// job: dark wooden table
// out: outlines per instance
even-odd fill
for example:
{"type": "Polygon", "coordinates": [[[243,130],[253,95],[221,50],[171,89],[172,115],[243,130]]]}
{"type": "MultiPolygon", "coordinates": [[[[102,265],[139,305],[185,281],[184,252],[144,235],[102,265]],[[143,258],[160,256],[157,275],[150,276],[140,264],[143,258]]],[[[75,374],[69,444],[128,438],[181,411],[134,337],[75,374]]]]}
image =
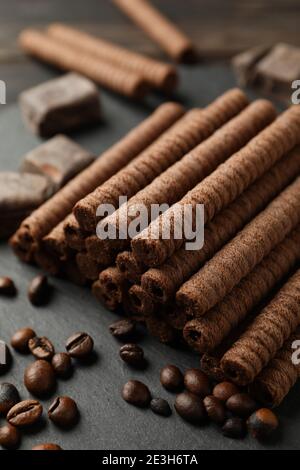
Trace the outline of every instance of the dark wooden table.
{"type": "MultiPolygon", "coordinates": [[[[119,395],[122,384],[130,378],[139,378],[149,385],[154,395],[166,397],[172,405],[174,397],[163,390],[159,383],[159,369],[168,362],[178,364],[182,369],[198,366],[199,358],[193,353],[164,346],[146,335],[141,341],[150,364],[145,372],[135,372],[122,365],[118,357],[118,345],[107,332],[108,324],[118,316],[107,312],[93,298],[88,289],[80,288],[63,281],[52,279],[56,292],[49,306],[38,309],[31,306],[25,297],[29,281],[38,270],[20,263],[14,258],[6,244],[0,245],[0,274],[11,275],[20,289],[16,300],[0,299],[0,339],[7,341],[16,328],[30,324],[40,335],[47,335],[52,339],[58,351],[63,349],[64,341],[75,330],[85,330],[94,336],[97,355],[92,365],[76,367],[72,380],[59,382],[56,393],[70,395],[78,401],[81,413],[80,425],[69,432],[58,430],[45,419],[39,428],[27,431],[21,444],[23,449],[30,449],[32,445],[47,441],[57,442],[67,449],[255,449],[299,449],[299,385],[295,388],[278,411],[282,425],[280,432],[265,446],[249,438],[239,442],[225,439],[215,427],[196,428],[182,421],[174,412],[170,419],[162,419],[148,411],[138,410],[124,403],[119,395]]],[[[49,0],[2,0],[0,4],[0,78],[7,82],[8,102],[6,106],[0,105],[0,170],[17,169],[21,156],[41,142],[24,128],[16,101],[21,90],[57,75],[54,71],[24,57],[16,48],[16,34],[26,25],[44,25],[53,20],[69,21],[136,49],[161,57],[161,53],[106,0],[69,1],[49,0]]],[[[161,0],[156,3],[188,31],[197,42],[206,57],[227,57],[237,50],[262,42],[272,42],[282,40],[299,43],[296,31],[299,8],[297,1],[237,1],[161,0]]],[[[146,116],[163,98],[152,95],[144,104],[134,104],[101,90],[104,122],[100,127],[73,135],[75,140],[98,154],[146,116]]],[[[180,68],[181,82],[177,97],[188,106],[203,106],[235,83],[231,68],[223,61],[180,68]]],[[[24,399],[29,395],[22,383],[23,368],[31,361],[30,357],[15,355],[12,370],[0,379],[16,383],[24,399]]],[[[50,400],[42,400],[46,410],[50,400]]]]}

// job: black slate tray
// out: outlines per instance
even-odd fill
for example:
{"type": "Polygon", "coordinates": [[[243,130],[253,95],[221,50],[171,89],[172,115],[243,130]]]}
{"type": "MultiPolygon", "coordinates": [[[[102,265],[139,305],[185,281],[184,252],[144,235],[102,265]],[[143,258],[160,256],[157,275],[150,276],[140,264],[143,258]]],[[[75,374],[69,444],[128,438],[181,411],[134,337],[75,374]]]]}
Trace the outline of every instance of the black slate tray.
{"type": "MultiPolygon", "coordinates": [[[[67,381],[59,381],[56,393],[69,395],[77,401],[81,412],[81,419],[77,427],[68,432],[56,429],[46,418],[38,429],[28,431],[23,437],[21,449],[28,449],[41,442],[56,442],[66,449],[155,449],[159,450],[230,449],[299,449],[300,414],[299,403],[300,386],[295,387],[278,411],[282,429],[265,446],[248,437],[241,441],[234,441],[223,437],[218,429],[212,425],[200,428],[184,423],[175,412],[167,419],[156,416],[150,411],[136,409],[125,403],[120,396],[120,388],[130,378],[138,378],[148,384],[153,394],[167,398],[172,405],[175,397],[163,390],[159,383],[159,369],[167,363],[175,363],[183,369],[198,366],[199,358],[189,351],[177,350],[161,344],[146,334],[141,341],[150,364],[145,372],[135,372],[119,361],[118,352],[119,344],[108,334],[108,325],[118,317],[104,309],[92,296],[88,289],[80,288],[62,280],[53,279],[54,296],[48,307],[34,309],[27,300],[26,292],[29,281],[38,272],[37,268],[21,264],[12,254],[8,246],[3,242],[0,246],[0,275],[12,276],[19,289],[18,298],[11,300],[0,298],[0,339],[8,342],[13,332],[18,328],[28,325],[32,326],[39,335],[46,335],[53,340],[57,351],[64,350],[64,341],[72,332],[80,330],[87,331],[94,337],[97,356],[91,365],[75,367],[74,377],[67,381]]],[[[75,140],[98,154],[110,145],[147,115],[155,105],[161,101],[161,97],[153,97],[144,105],[133,104],[106,92],[101,92],[104,121],[100,127],[72,135],[75,140]]],[[[204,106],[221,93],[236,83],[228,66],[203,65],[195,68],[182,68],[182,84],[177,98],[189,106],[204,106]]],[[[24,128],[17,105],[0,106],[0,170],[17,169],[21,156],[39,143],[39,139],[33,136],[24,128]]],[[[27,398],[28,394],[22,382],[24,368],[33,358],[15,354],[12,369],[0,379],[14,383],[19,389],[23,398],[27,398]]],[[[27,87],[53,76],[53,72],[33,62],[30,66],[30,79],[25,80],[27,87]]],[[[45,411],[51,400],[44,400],[45,411]]]]}

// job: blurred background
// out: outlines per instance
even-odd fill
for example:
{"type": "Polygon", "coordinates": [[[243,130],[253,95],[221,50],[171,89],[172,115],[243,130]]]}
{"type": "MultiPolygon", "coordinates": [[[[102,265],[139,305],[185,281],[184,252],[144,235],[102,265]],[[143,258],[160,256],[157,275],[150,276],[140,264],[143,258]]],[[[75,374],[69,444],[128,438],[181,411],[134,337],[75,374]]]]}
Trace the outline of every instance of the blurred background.
{"type": "MultiPolygon", "coordinates": [[[[185,30],[195,42],[202,56],[205,61],[224,61],[238,52],[256,45],[268,45],[283,41],[300,46],[299,24],[300,12],[300,0],[153,0],[153,4],[185,30]]],[[[164,59],[163,53],[128,19],[108,0],[0,0],[0,78],[8,83],[7,96],[8,103],[14,102],[20,91],[50,77],[48,71],[45,75],[41,67],[35,67],[18,49],[16,39],[19,31],[28,26],[43,26],[52,21],[64,21],[136,50],[164,59]]]]}

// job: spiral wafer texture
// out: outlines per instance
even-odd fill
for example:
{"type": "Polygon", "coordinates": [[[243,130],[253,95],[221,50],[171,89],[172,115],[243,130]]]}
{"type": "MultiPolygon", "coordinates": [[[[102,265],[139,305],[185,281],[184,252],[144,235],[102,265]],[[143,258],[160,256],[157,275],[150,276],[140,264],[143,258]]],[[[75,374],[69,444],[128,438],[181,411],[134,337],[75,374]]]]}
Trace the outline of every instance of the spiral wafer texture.
{"type": "Polygon", "coordinates": [[[47,31],[48,35],[57,39],[70,46],[76,47],[77,49],[97,57],[101,60],[114,64],[124,70],[130,70],[134,73],[143,77],[150,86],[170,92],[175,88],[178,82],[178,77],[176,69],[173,65],[164,63],[153,59],[144,55],[136,53],[112,43],[63,24],[56,23],[50,25],[47,31]]]}
{"type": "Polygon", "coordinates": [[[163,15],[146,0],[113,0],[116,5],[129,17],[155,42],[172,58],[178,62],[190,63],[196,61],[197,55],[195,47],[191,40],[174,24],[163,15]]]}
{"type": "Polygon", "coordinates": [[[76,254],[76,263],[78,267],[79,270],[86,279],[94,281],[98,280],[99,276],[99,273],[102,271],[103,267],[100,263],[98,263],[91,259],[89,255],[85,252],[80,252],[76,254]]]}
{"type": "MultiPolygon", "coordinates": [[[[85,240],[87,236],[87,233],[81,230],[77,221],[72,213],[66,217],[62,223],[63,225],[64,236],[67,244],[72,250],[79,251],[84,251],[85,247],[85,240]]],[[[50,233],[46,238],[50,236],[51,232],[50,233]]]]}
{"type": "Polygon", "coordinates": [[[149,316],[153,315],[156,310],[156,304],[150,296],[138,285],[134,285],[129,288],[128,294],[128,309],[137,317],[145,318],[149,316]]]}
{"type": "MultiPolygon", "coordinates": [[[[131,221],[135,219],[137,208],[141,205],[148,213],[148,217],[151,221],[153,204],[161,205],[166,204],[171,205],[180,199],[191,189],[234,153],[240,149],[253,137],[274,119],[275,115],[273,106],[267,100],[257,100],[220,128],[210,137],[193,149],[180,160],[154,179],[150,184],[140,191],[111,215],[105,218],[102,225],[109,226],[111,231],[118,233],[125,233],[131,221]]],[[[130,241],[129,235],[123,242],[124,249],[129,245],[130,241]]],[[[111,246],[120,242],[111,238],[111,246]]]]}
{"type": "Polygon", "coordinates": [[[267,295],[292,269],[300,258],[300,226],[299,226],[269,253],[270,254],[259,264],[215,307],[206,313],[203,317],[191,320],[185,325],[183,333],[186,341],[193,349],[201,353],[206,353],[211,351],[217,347],[226,337],[267,295]]]}
{"type": "Polygon", "coordinates": [[[50,199],[23,221],[19,229],[11,240],[11,244],[15,252],[22,260],[27,262],[32,261],[34,252],[38,247],[39,241],[46,235],[68,215],[72,210],[75,203],[84,197],[122,168],[147,147],[179,118],[184,114],[184,110],[181,105],[170,102],[160,106],[150,116],[124,136],[124,137],[106,151],[93,163],[79,174],[50,199]]]}
{"type": "Polygon", "coordinates": [[[116,266],[111,267],[107,268],[101,272],[99,276],[99,280],[103,295],[107,298],[111,299],[111,303],[121,304],[123,299],[124,290],[126,289],[127,283],[123,275],[116,266]]]}
{"type": "Polygon", "coordinates": [[[210,258],[262,209],[300,173],[300,147],[296,147],[277,163],[264,175],[256,182],[251,185],[245,192],[206,225],[204,235],[204,247],[200,250],[188,251],[183,247],[176,252],[160,267],[148,269],[141,277],[141,285],[157,302],[166,303],[172,299],[181,285],[189,279],[210,258]]]}
{"type": "Polygon", "coordinates": [[[201,316],[219,302],[259,263],[267,256],[274,247],[283,240],[288,233],[295,228],[300,221],[300,176],[289,186],[276,198],[234,238],[217,253],[205,266],[180,288],[176,295],[176,302],[192,316],[201,316]]]}
{"type": "Polygon", "coordinates": [[[249,387],[251,394],[261,403],[269,407],[277,407],[282,401],[300,377],[300,365],[298,362],[298,356],[296,361],[291,360],[294,352],[295,352],[295,346],[294,342],[297,342],[296,345],[299,349],[300,333],[299,327],[284,344],[282,348],[278,351],[276,355],[260,373],[249,387]]]}
{"type": "Polygon", "coordinates": [[[116,264],[119,269],[123,274],[126,279],[130,282],[134,284],[139,284],[141,280],[142,273],[144,272],[144,266],[136,260],[132,252],[128,251],[123,252],[119,253],[116,259],[116,264]]]}
{"type": "Polygon", "coordinates": [[[182,119],[178,121],[137,158],[89,195],[77,203],[74,209],[74,214],[82,229],[91,232],[95,230],[97,223],[96,211],[100,204],[111,204],[116,210],[119,206],[119,197],[125,195],[130,198],[153,181],[156,177],[177,161],[198,144],[208,137],[225,122],[247,106],[248,101],[244,93],[237,89],[233,89],[218,98],[204,110],[194,109],[188,112],[182,119]]]}
{"type": "Polygon", "coordinates": [[[127,70],[123,70],[110,63],[98,59],[85,53],[79,54],[77,49],[69,46],[57,39],[32,29],[29,29],[22,32],[19,38],[19,43],[24,51],[33,56],[60,69],[74,71],[79,73],[87,77],[106,88],[130,98],[137,99],[143,98],[149,90],[147,83],[142,76],[127,70]]]}
{"type": "Polygon", "coordinates": [[[254,379],[275,355],[292,333],[297,328],[300,323],[300,270],[298,270],[286,283],[280,290],[270,303],[264,308],[245,332],[232,346],[224,355],[221,361],[221,368],[228,377],[236,383],[240,385],[246,385],[252,382],[254,379]]]}
{"type": "Polygon", "coordinates": [[[119,307],[119,303],[109,296],[108,296],[104,293],[101,285],[99,279],[92,284],[92,292],[95,298],[109,310],[111,311],[115,311],[119,307]]]}
{"type": "MultiPolygon", "coordinates": [[[[145,264],[150,267],[156,267],[161,265],[177,250],[185,243],[185,235],[178,239],[174,238],[174,227],[176,220],[181,219],[184,207],[189,204],[193,211],[190,223],[192,228],[196,223],[196,210],[199,204],[204,204],[205,222],[210,221],[219,212],[232,202],[254,182],[273,166],[279,159],[297,145],[300,141],[300,107],[295,105],[283,113],[271,124],[254,138],[242,149],[231,157],[177,203],[155,220],[143,231],[131,241],[131,247],[137,259],[142,259],[145,264]],[[163,238],[165,225],[170,225],[170,236],[163,238]]],[[[189,231],[189,227],[185,226],[185,233],[189,231]]]]}

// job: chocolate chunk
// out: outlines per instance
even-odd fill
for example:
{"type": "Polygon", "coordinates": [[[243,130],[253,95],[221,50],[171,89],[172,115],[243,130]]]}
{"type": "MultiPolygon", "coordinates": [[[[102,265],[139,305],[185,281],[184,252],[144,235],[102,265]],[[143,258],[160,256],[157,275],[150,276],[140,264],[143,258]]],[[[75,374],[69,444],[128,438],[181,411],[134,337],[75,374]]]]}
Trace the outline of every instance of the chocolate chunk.
{"type": "Polygon", "coordinates": [[[90,80],[75,73],[69,73],[59,78],[48,81],[31,89],[24,91],[20,96],[20,104],[24,120],[28,127],[35,133],[45,137],[49,137],[61,132],[67,131],[77,128],[99,121],[100,117],[100,107],[99,94],[96,86],[90,80]]]}
{"type": "Polygon", "coordinates": [[[255,67],[258,62],[267,54],[270,48],[266,46],[258,46],[238,54],[232,58],[232,64],[239,86],[247,86],[253,84],[255,77],[255,67]]]}
{"type": "Polygon", "coordinates": [[[65,183],[93,162],[94,158],[89,152],[67,137],[63,135],[59,135],[54,137],[50,140],[34,149],[32,151],[25,155],[20,169],[22,172],[44,174],[53,184],[56,191],[62,187],[65,183]]]}

